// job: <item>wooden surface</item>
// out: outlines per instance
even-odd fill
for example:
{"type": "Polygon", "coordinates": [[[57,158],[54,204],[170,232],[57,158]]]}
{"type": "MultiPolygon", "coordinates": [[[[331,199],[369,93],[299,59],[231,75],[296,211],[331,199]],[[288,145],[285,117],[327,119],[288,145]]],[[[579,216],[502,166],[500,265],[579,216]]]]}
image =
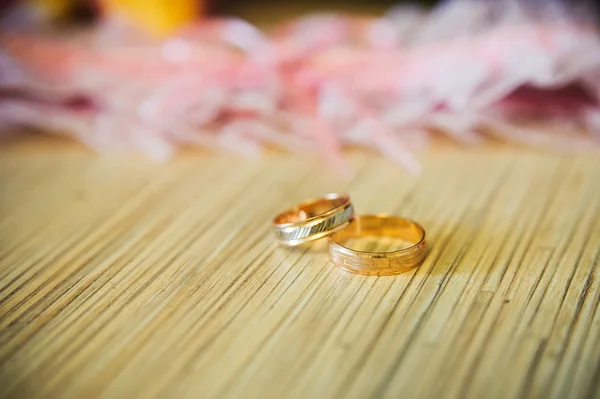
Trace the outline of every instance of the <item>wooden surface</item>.
{"type": "Polygon", "coordinates": [[[600,396],[600,216],[600,155],[560,155],[502,148],[474,150],[439,148],[422,155],[424,173],[414,178],[378,156],[358,153],[348,154],[358,176],[348,183],[329,171],[318,159],[272,154],[257,160],[189,153],[164,166],[138,158],[99,157],[72,145],[16,143],[0,147],[0,396],[8,398],[444,398],[591,398],[600,396]],[[432,252],[417,271],[395,277],[362,277],[344,273],[330,264],[322,247],[292,251],[276,247],[269,227],[272,216],[278,211],[308,197],[339,190],[349,191],[359,213],[388,212],[418,219],[428,231],[432,252]]]}

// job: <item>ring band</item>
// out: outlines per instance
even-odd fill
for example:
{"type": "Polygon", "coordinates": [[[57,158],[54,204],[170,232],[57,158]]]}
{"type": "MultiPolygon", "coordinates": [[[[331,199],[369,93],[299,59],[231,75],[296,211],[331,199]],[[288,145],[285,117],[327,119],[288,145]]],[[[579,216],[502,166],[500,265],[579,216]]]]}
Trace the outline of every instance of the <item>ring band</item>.
{"type": "Polygon", "coordinates": [[[364,215],[356,217],[348,227],[331,235],[329,248],[330,258],[334,264],[347,271],[358,274],[383,276],[402,273],[421,265],[426,255],[425,231],[422,226],[410,220],[388,215],[364,215]],[[398,238],[411,244],[410,246],[383,252],[376,252],[360,251],[344,246],[349,240],[369,236],[398,238]]]}
{"type": "Polygon", "coordinates": [[[286,210],[278,214],[273,221],[273,225],[277,238],[282,245],[289,246],[295,246],[321,238],[346,227],[354,217],[354,210],[349,195],[333,193],[320,198],[313,199],[302,203],[291,209],[286,210]]]}

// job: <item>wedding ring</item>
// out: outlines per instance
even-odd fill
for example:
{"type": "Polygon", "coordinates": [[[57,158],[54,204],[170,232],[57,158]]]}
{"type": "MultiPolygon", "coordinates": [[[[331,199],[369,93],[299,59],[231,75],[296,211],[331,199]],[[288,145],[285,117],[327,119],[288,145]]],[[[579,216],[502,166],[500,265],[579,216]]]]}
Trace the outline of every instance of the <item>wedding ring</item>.
{"type": "Polygon", "coordinates": [[[333,193],[320,198],[309,200],[298,205],[291,209],[286,210],[278,214],[273,221],[273,225],[276,236],[280,243],[285,246],[295,246],[324,237],[347,226],[354,216],[354,210],[349,195],[333,193]]]}
{"type": "Polygon", "coordinates": [[[331,235],[329,248],[330,258],[334,264],[345,270],[356,274],[381,276],[399,274],[410,270],[420,265],[423,261],[426,255],[425,231],[420,225],[410,220],[388,215],[362,215],[356,217],[346,228],[331,235]],[[387,251],[379,252],[359,251],[349,247],[348,242],[355,239],[365,237],[382,237],[400,239],[406,245],[399,245],[387,251]]]}

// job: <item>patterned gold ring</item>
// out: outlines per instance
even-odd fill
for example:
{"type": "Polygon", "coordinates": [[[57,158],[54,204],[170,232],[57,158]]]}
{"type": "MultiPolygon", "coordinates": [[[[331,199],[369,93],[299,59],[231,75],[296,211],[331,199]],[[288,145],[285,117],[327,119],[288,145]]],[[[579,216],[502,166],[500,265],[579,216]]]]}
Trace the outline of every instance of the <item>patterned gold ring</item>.
{"type": "Polygon", "coordinates": [[[334,232],[347,227],[349,223],[354,217],[354,209],[347,194],[330,193],[322,197],[306,201],[292,208],[279,213],[273,220],[273,227],[277,238],[280,243],[285,246],[294,246],[306,243],[326,236],[334,232]]]}
{"type": "Polygon", "coordinates": [[[402,273],[419,266],[423,261],[426,255],[425,230],[417,223],[410,220],[388,215],[362,215],[356,217],[346,228],[331,235],[329,249],[330,258],[334,264],[349,272],[365,275],[392,275],[402,273]],[[346,245],[349,240],[370,236],[398,238],[408,244],[385,252],[372,252],[355,250],[346,245]]]}

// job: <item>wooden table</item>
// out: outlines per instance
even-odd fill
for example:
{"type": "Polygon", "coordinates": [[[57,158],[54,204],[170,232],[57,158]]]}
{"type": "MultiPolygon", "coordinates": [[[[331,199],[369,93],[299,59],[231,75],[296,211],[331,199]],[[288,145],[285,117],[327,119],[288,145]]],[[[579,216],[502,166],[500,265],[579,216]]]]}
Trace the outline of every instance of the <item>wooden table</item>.
{"type": "Polygon", "coordinates": [[[98,156],[72,145],[34,139],[4,144],[0,150],[0,396],[8,398],[329,398],[600,398],[600,154],[561,155],[500,147],[468,150],[442,146],[421,155],[424,172],[415,177],[376,155],[354,152],[347,154],[358,175],[346,182],[315,158],[272,153],[254,161],[226,155],[186,154],[163,166],[138,157],[98,156]],[[301,200],[332,191],[349,191],[359,213],[388,212],[412,217],[426,226],[432,251],[420,269],[395,277],[364,277],[344,273],[330,264],[323,246],[301,250],[277,248],[270,230],[271,217],[278,211],[301,200]]]}

